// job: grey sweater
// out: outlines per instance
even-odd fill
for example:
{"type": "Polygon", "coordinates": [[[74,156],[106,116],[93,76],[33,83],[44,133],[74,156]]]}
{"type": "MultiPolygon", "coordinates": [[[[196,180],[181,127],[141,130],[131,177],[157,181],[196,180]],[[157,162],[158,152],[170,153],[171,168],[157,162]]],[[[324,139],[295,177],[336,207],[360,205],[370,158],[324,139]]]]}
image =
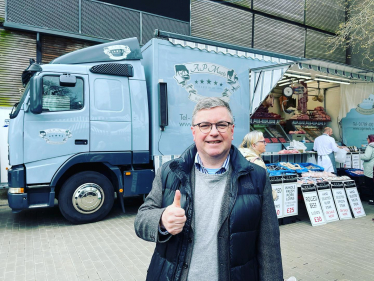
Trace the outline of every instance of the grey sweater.
{"type": "Polygon", "coordinates": [[[194,198],[194,212],[195,216],[194,225],[194,241],[190,266],[188,274],[188,281],[203,280],[219,280],[218,269],[218,243],[217,243],[219,219],[222,204],[222,200],[226,185],[228,172],[216,175],[204,174],[195,169],[195,188],[193,196],[194,198]]]}

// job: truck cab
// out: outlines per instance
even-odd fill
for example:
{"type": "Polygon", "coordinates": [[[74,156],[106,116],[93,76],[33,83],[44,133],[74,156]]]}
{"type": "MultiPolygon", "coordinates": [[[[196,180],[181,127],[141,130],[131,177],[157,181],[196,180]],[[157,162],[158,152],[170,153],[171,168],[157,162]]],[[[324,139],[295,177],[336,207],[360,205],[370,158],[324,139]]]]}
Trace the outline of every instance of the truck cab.
{"type": "Polygon", "coordinates": [[[23,79],[26,86],[21,100],[14,108],[10,116],[8,141],[9,147],[9,160],[11,167],[8,172],[8,181],[9,185],[8,196],[9,205],[15,213],[28,208],[53,207],[55,198],[64,217],[75,223],[100,220],[111,210],[116,192],[118,196],[130,196],[149,193],[154,172],[150,164],[148,100],[144,70],[141,63],[142,55],[136,37],[96,46],[77,51],[58,58],[51,63],[44,65],[33,64],[23,73],[23,79]],[[134,169],[141,169],[144,174],[143,183],[136,188],[124,190],[123,175],[130,175],[134,169]],[[144,178],[149,178],[147,184],[144,178]]]}

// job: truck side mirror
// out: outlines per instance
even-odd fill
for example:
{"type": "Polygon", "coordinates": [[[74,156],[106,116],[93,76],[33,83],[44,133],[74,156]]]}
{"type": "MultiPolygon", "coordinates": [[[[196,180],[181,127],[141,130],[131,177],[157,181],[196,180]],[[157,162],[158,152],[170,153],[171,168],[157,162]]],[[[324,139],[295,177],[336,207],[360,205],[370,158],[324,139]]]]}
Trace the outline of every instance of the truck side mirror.
{"type": "Polygon", "coordinates": [[[40,114],[42,111],[42,88],[41,84],[42,80],[42,76],[35,76],[30,79],[30,111],[34,114],[40,114]]]}
{"type": "Polygon", "coordinates": [[[167,83],[163,82],[159,82],[158,88],[159,92],[159,122],[161,130],[164,131],[165,127],[168,126],[168,108],[167,89],[167,83]]]}
{"type": "Polygon", "coordinates": [[[75,87],[77,79],[76,80],[76,76],[69,74],[62,74],[64,75],[60,75],[60,86],[71,87],[75,87]]]}

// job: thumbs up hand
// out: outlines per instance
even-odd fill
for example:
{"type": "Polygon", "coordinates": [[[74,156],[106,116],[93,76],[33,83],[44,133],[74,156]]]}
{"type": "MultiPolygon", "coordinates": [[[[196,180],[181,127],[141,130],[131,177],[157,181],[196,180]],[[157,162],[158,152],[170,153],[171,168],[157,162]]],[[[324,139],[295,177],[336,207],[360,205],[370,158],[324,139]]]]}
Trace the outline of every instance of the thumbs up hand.
{"type": "Polygon", "coordinates": [[[166,208],[162,215],[161,221],[162,225],[170,234],[175,235],[181,232],[182,231],[186,220],[185,211],[185,210],[181,208],[180,199],[181,201],[181,194],[179,190],[176,190],[174,200],[174,202],[166,208]]]}

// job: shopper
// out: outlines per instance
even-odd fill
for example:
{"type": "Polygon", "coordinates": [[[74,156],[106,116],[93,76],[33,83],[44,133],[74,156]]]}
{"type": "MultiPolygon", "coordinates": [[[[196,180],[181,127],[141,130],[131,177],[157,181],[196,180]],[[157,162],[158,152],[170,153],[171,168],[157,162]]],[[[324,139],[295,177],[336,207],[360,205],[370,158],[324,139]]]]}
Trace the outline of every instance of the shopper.
{"type": "Polygon", "coordinates": [[[318,165],[324,168],[324,171],[337,173],[335,158],[334,152],[338,152],[339,148],[335,142],[334,138],[330,137],[333,133],[333,131],[330,127],[326,127],[323,134],[315,139],[314,144],[313,150],[317,151],[318,157],[318,165]]]}
{"type": "Polygon", "coordinates": [[[271,185],[264,169],[247,161],[232,143],[234,128],[232,113],[228,104],[219,98],[204,98],[196,104],[192,117],[192,133],[195,144],[191,145],[180,157],[164,164],[157,172],[152,189],[143,205],[139,209],[135,222],[135,230],[138,236],[147,241],[156,242],[156,247],[148,271],[147,280],[231,280],[235,281],[254,280],[283,281],[283,275],[279,235],[279,227],[273,201],[271,197],[271,185]]]}
{"type": "Polygon", "coordinates": [[[247,160],[262,167],[266,169],[266,166],[264,162],[261,157],[261,154],[265,152],[266,150],[266,142],[264,138],[263,133],[259,131],[253,131],[245,135],[242,142],[239,147],[239,150],[247,160]]]}
{"type": "Polygon", "coordinates": [[[364,154],[360,156],[363,161],[364,171],[365,184],[367,188],[369,188],[371,192],[370,193],[369,204],[374,205],[374,184],[373,179],[374,159],[374,135],[369,135],[367,139],[368,143],[368,145],[366,149],[364,154]]]}

